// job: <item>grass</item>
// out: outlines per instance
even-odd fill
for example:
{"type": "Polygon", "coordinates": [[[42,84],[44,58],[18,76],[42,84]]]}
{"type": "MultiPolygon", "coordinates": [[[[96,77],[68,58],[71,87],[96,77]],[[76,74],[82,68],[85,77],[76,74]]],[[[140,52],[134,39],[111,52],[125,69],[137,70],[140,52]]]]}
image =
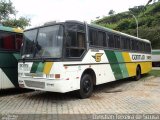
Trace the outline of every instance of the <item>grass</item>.
{"type": "Polygon", "coordinates": [[[149,76],[151,76],[160,77],[160,70],[152,70],[149,72],[149,76]]]}

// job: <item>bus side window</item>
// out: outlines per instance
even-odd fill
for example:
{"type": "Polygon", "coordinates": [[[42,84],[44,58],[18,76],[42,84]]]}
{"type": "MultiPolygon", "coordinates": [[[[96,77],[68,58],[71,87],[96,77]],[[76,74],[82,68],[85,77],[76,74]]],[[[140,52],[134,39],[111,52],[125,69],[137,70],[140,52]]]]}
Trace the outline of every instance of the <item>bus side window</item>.
{"type": "Polygon", "coordinates": [[[114,48],[115,44],[115,42],[113,38],[113,35],[112,34],[108,34],[109,37],[108,42],[108,47],[110,48],[114,48]]]}
{"type": "Polygon", "coordinates": [[[122,46],[122,49],[129,50],[130,48],[130,39],[126,37],[122,37],[121,40],[122,44],[121,42],[122,46]]]}
{"type": "Polygon", "coordinates": [[[124,37],[121,37],[121,48],[124,49],[124,37]]]}
{"type": "Polygon", "coordinates": [[[78,42],[79,47],[85,47],[85,33],[77,32],[77,36],[78,42]]]}
{"type": "Polygon", "coordinates": [[[76,32],[74,31],[68,31],[67,34],[67,38],[66,45],[67,47],[76,46],[76,32]]]}
{"type": "Polygon", "coordinates": [[[136,51],[140,51],[140,45],[139,41],[136,41],[136,51]]]}
{"type": "Polygon", "coordinates": [[[142,42],[142,52],[146,51],[145,50],[145,44],[146,43],[142,42]]]}
{"type": "Polygon", "coordinates": [[[137,44],[136,42],[138,42],[136,40],[132,40],[132,47],[135,52],[137,44]]]}
{"type": "Polygon", "coordinates": [[[92,46],[98,45],[97,42],[98,44],[97,39],[97,31],[93,29],[89,28],[89,37],[90,45],[94,45],[92,46]]]}
{"type": "Polygon", "coordinates": [[[85,30],[84,26],[80,25],[75,25],[77,24],[73,25],[72,24],[72,28],[68,28],[66,34],[66,52],[65,50],[66,55],[64,55],[68,58],[80,58],[83,53],[85,50],[85,30]]]}
{"type": "Polygon", "coordinates": [[[149,43],[146,43],[145,47],[146,46],[145,48],[147,49],[145,50],[147,53],[151,53],[151,47],[149,43]]]}
{"type": "Polygon", "coordinates": [[[130,40],[131,39],[127,38],[127,50],[130,50],[130,40]]]}
{"type": "Polygon", "coordinates": [[[104,42],[104,47],[108,47],[108,45],[109,37],[107,33],[106,34],[106,38],[104,42]]]}
{"type": "Polygon", "coordinates": [[[106,47],[106,36],[104,32],[100,32],[99,30],[98,35],[98,46],[102,46],[106,47]]]}
{"type": "Polygon", "coordinates": [[[116,48],[120,48],[120,36],[114,35],[115,47],[116,48]]]}

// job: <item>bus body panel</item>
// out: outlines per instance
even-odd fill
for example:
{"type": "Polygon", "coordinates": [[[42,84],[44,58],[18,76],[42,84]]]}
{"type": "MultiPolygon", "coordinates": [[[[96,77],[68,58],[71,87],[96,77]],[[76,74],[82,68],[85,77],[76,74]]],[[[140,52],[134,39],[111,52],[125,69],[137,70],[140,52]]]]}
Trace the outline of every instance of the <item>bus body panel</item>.
{"type": "MultiPolygon", "coordinates": [[[[129,35],[105,28],[94,25],[90,25],[73,21],[62,23],[57,23],[49,25],[45,25],[24,31],[26,32],[26,38],[32,37],[30,39],[23,39],[26,41],[26,47],[23,48],[22,58],[25,60],[22,60],[18,63],[19,85],[26,88],[33,89],[48,91],[59,92],[63,93],[80,89],[81,80],[84,74],[94,75],[96,81],[93,81],[95,85],[97,85],[125,78],[137,76],[138,73],[143,74],[148,73],[151,69],[151,53],[150,55],[151,45],[149,40],[142,39],[129,35]],[[63,39],[63,45],[58,43],[59,40],[61,44],[63,39]],[[45,50],[46,51],[51,54],[45,54],[45,50]],[[61,28],[63,28],[63,32],[60,32],[61,28]],[[92,74],[88,73],[88,71],[92,71],[92,74]],[[51,46],[52,41],[53,42],[56,42],[51,46]],[[53,31],[50,27],[55,28],[53,31]],[[32,35],[36,30],[36,33],[32,36],[32,35]],[[53,39],[49,39],[51,35],[53,39]],[[140,67],[140,71],[136,69],[140,67]],[[60,53],[60,48],[63,48],[60,53]],[[59,26],[58,30],[56,26],[59,26]],[[50,44],[44,44],[45,42],[50,44]],[[30,42],[30,46],[27,46],[30,42]],[[31,48],[31,44],[34,44],[31,48]],[[59,45],[59,48],[56,47],[59,45]],[[48,31],[52,30],[52,32],[48,31]]],[[[82,91],[83,86],[82,84],[81,89],[82,91]]]]}
{"type": "Polygon", "coordinates": [[[126,52],[118,52],[110,50],[101,50],[97,51],[90,49],[82,61],[60,62],[27,62],[23,63],[19,62],[18,69],[22,76],[19,76],[19,84],[26,88],[33,89],[42,90],[46,91],[61,92],[63,93],[80,89],[80,82],[83,72],[88,69],[92,69],[94,71],[96,78],[96,85],[105,83],[110,82],[116,80],[122,79],[135,76],[136,74],[136,69],[138,65],[140,65],[142,74],[148,73],[151,69],[151,55],[149,54],[132,53],[126,52]],[[38,84],[43,84],[43,87],[39,88],[38,84]],[[59,74],[59,78],[55,78],[56,74],[58,76],[59,74]]]}
{"type": "Polygon", "coordinates": [[[155,67],[160,67],[160,50],[158,49],[156,50],[152,50],[152,66],[155,67]]]}
{"type": "Polygon", "coordinates": [[[18,69],[17,71],[18,60],[20,57],[19,53],[15,52],[2,52],[1,51],[0,56],[2,56],[0,60],[0,67],[1,71],[0,78],[1,76],[0,82],[1,80],[1,85],[0,89],[5,89],[18,87],[18,71],[17,73],[18,69]]]}
{"type": "Polygon", "coordinates": [[[13,88],[18,87],[18,69],[17,71],[18,59],[20,58],[20,54],[19,52],[22,41],[22,32],[24,31],[15,28],[0,26],[0,90],[3,89],[13,88]]]}
{"type": "Polygon", "coordinates": [[[14,85],[6,75],[3,71],[4,70],[0,69],[0,86],[1,90],[3,87],[3,89],[14,88],[15,86],[14,85]]]}

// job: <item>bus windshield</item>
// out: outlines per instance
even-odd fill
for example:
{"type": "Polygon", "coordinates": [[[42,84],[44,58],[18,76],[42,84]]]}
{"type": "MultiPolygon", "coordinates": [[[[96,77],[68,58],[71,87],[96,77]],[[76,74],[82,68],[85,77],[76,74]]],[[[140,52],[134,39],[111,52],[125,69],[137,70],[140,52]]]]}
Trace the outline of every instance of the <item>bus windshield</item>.
{"type": "Polygon", "coordinates": [[[55,26],[50,26],[39,28],[32,30],[31,30],[24,32],[24,42],[22,56],[24,58],[61,58],[62,54],[62,50],[63,36],[63,29],[62,25],[53,25],[55,26]]]}

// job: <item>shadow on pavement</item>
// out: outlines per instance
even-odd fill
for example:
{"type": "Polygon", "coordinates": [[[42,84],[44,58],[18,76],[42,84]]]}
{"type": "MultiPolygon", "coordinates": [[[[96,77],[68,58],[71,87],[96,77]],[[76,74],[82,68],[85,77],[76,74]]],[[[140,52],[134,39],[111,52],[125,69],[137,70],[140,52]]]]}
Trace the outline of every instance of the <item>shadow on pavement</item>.
{"type": "MultiPolygon", "coordinates": [[[[35,99],[40,100],[45,98],[45,100],[55,102],[62,101],[60,102],[65,101],[76,100],[80,100],[77,94],[77,91],[70,92],[66,93],[61,93],[49,92],[41,91],[37,91],[31,94],[32,95],[27,95],[27,99],[35,99]]],[[[119,90],[115,89],[117,90],[114,89],[125,84],[131,83],[134,82],[138,82],[136,81],[135,81],[131,78],[126,78],[128,79],[124,79],[120,80],[107,83],[100,85],[94,86],[94,89],[93,94],[96,93],[98,94],[102,92],[108,93],[115,92],[122,92],[122,90],[118,89],[119,90]]]]}
{"type": "Polygon", "coordinates": [[[33,91],[33,90],[26,89],[18,88],[11,88],[13,89],[8,89],[0,90],[0,97],[4,96],[8,96],[13,95],[21,94],[33,91]]]}
{"type": "MultiPolygon", "coordinates": [[[[78,96],[77,91],[70,92],[66,93],[59,93],[51,92],[39,91],[35,91],[33,92],[32,90],[22,89],[20,90],[19,89],[12,91],[12,90],[8,92],[7,91],[1,95],[0,96],[5,95],[10,95],[17,94],[26,93],[26,94],[19,95],[25,97],[26,99],[38,101],[41,100],[45,101],[49,101],[53,103],[61,102],[65,101],[76,101],[81,99],[78,96]],[[27,93],[29,92],[31,92],[32,93],[27,93]]],[[[132,78],[126,78],[128,79],[124,79],[111,82],[100,85],[94,86],[94,88],[93,95],[89,98],[87,99],[91,99],[91,98],[96,96],[101,93],[105,93],[108,94],[113,93],[117,93],[125,91],[125,92],[131,88],[135,86],[137,85],[135,84],[139,84],[139,81],[136,81],[132,78]]],[[[146,78],[144,76],[140,81],[146,78]]]]}

